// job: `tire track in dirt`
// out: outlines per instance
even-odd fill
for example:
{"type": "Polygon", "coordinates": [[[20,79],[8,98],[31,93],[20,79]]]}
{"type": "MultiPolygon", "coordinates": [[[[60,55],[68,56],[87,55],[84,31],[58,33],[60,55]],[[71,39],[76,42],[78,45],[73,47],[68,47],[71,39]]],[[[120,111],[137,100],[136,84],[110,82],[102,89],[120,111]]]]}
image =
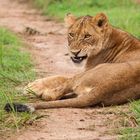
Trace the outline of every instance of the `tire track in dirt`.
{"type": "MultiPolygon", "coordinates": [[[[46,17],[41,15],[41,13],[34,9],[30,7],[26,2],[22,1],[0,0],[0,25],[10,29],[11,30],[22,37],[25,43],[28,44],[26,48],[32,55],[32,60],[35,65],[35,69],[38,75],[38,78],[56,74],[68,74],[77,73],[78,71],[82,71],[82,69],[78,69],[73,66],[73,64],[69,58],[66,46],[67,46],[66,35],[66,30],[63,24],[53,21],[46,17]]],[[[125,117],[124,118],[123,112],[127,112],[127,105],[123,106],[116,107],[98,108],[76,109],[51,109],[39,112],[47,115],[49,117],[45,117],[37,121],[30,127],[21,130],[13,136],[6,139],[13,140],[112,140],[118,138],[118,135],[113,133],[117,127],[123,127],[119,120],[124,121],[125,117]]]]}

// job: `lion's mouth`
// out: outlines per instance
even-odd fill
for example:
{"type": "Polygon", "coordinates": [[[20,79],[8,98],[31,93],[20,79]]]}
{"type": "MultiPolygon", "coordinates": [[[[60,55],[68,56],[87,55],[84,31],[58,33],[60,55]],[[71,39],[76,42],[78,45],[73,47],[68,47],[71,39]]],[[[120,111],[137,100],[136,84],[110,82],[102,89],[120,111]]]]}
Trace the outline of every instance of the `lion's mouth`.
{"type": "Polygon", "coordinates": [[[74,63],[80,63],[85,59],[87,58],[87,55],[83,56],[77,57],[79,56],[71,57],[71,58],[74,63]]]}

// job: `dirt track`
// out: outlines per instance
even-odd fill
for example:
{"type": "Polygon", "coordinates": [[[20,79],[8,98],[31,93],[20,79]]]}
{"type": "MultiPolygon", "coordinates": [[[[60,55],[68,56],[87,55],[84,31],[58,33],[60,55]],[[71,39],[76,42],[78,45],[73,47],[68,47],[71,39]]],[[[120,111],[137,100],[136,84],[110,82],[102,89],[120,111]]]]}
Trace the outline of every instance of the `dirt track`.
{"type": "MultiPolygon", "coordinates": [[[[74,67],[67,53],[66,29],[63,24],[52,21],[48,18],[41,15],[41,13],[30,7],[23,0],[19,2],[12,0],[0,0],[0,26],[4,26],[9,29],[18,34],[22,37],[25,43],[29,44],[30,47],[25,48],[31,53],[33,62],[34,62],[36,67],[35,69],[39,77],[44,77],[51,73],[51,75],[58,74],[64,74],[75,73],[82,70],[74,67]],[[32,35],[29,34],[35,32],[36,30],[36,34],[32,35]]],[[[49,116],[41,119],[27,129],[23,129],[22,132],[16,133],[15,135],[6,139],[13,140],[112,140],[117,138],[117,135],[113,134],[113,132],[116,128],[121,126],[120,119],[123,121],[124,117],[122,112],[127,110],[127,105],[123,106],[103,108],[73,109],[51,109],[44,111],[38,112],[49,116]]]]}

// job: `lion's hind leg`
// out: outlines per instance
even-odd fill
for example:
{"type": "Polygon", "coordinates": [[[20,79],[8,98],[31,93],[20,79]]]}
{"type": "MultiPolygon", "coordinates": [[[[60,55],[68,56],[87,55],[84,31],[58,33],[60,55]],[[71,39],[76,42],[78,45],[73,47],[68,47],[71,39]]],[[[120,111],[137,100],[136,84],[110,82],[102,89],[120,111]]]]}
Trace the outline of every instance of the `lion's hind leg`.
{"type": "Polygon", "coordinates": [[[104,106],[115,105],[123,104],[127,102],[135,100],[140,98],[140,85],[139,83],[131,87],[115,93],[111,96],[106,99],[102,102],[104,106]]]}

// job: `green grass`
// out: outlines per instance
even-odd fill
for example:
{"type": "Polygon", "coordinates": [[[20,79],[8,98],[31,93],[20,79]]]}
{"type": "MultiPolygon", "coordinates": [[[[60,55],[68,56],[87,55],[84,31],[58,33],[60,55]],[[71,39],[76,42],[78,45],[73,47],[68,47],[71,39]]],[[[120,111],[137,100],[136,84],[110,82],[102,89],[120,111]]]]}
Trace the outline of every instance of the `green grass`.
{"type": "MultiPolygon", "coordinates": [[[[67,13],[71,13],[77,16],[88,15],[86,14],[95,16],[97,13],[103,12],[107,14],[109,18],[110,23],[115,26],[120,28],[140,38],[140,4],[134,3],[134,0],[80,0],[82,1],[74,0],[34,0],[34,2],[35,6],[41,9],[45,15],[56,18],[57,19],[62,20],[66,14],[67,13]]],[[[131,103],[132,104],[130,108],[134,114],[134,118],[136,118],[137,126],[136,128],[130,127],[124,128],[119,131],[119,133],[122,137],[122,139],[127,140],[140,140],[140,101],[139,101],[131,103]]],[[[128,116],[129,118],[129,113],[128,116]]]]}
{"type": "Polygon", "coordinates": [[[23,45],[19,39],[19,38],[14,35],[14,34],[3,28],[0,28],[0,135],[4,134],[6,131],[6,134],[8,130],[13,130],[13,128],[19,129],[27,120],[31,118],[31,114],[23,113],[19,114],[14,112],[15,113],[7,113],[3,110],[4,106],[7,102],[27,102],[27,99],[23,96],[22,95],[21,89],[23,89],[23,86],[29,82],[29,81],[33,80],[35,76],[35,72],[33,70],[33,66],[30,61],[30,57],[28,53],[22,50],[23,45]]]}
{"type": "Polygon", "coordinates": [[[132,123],[130,124],[134,126],[130,127],[130,126],[119,130],[119,134],[121,135],[120,139],[123,140],[140,140],[140,100],[136,101],[133,101],[130,105],[130,111],[132,112],[131,116],[130,114],[126,114],[128,119],[130,120],[128,121],[132,123]]]}
{"type": "Polygon", "coordinates": [[[72,13],[77,16],[86,15],[86,14],[93,15],[93,16],[100,12],[103,12],[107,14],[112,25],[119,27],[129,32],[138,37],[140,37],[140,27],[139,29],[140,21],[140,5],[132,3],[131,0],[87,0],[78,1],[78,0],[34,0],[35,5],[43,10],[43,13],[52,17],[52,16],[58,19],[63,19],[66,13],[72,13]]]}

